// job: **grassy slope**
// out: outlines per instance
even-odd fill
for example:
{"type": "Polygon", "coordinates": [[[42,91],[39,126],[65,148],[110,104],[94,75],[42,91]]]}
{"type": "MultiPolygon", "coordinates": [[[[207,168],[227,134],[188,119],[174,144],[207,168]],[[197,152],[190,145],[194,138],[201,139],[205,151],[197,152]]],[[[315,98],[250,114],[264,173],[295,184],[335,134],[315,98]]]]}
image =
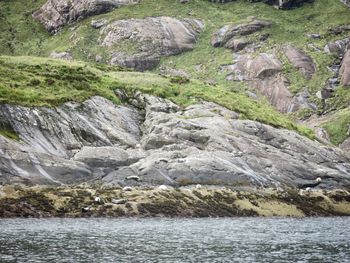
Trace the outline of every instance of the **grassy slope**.
{"type": "Polygon", "coordinates": [[[101,70],[90,64],[82,62],[68,62],[45,58],[25,57],[0,57],[0,103],[18,104],[28,106],[49,106],[58,105],[67,101],[82,101],[91,96],[98,95],[108,98],[116,103],[121,103],[112,90],[122,88],[129,92],[138,90],[147,93],[170,99],[180,105],[185,106],[194,103],[200,99],[216,102],[230,109],[240,113],[241,118],[246,118],[260,121],[278,127],[293,129],[312,138],[312,132],[306,128],[296,125],[284,115],[278,112],[266,102],[253,100],[243,94],[231,92],[220,86],[214,87],[204,84],[197,80],[192,80],[188,83],[182,84],[172,83],[172,80],[153,73],[143,73],[116,71],[106,66],[101,70]]]}
{"type": "MultiPolygon", "coordinates": [[[[222,48],[212,48],[209,44],[213,32],[224,24],[231,23],[238,23],[252,16],[273,21],[273,26],[264,32],[270,35],[269,39],[262,47],[261,51],[269,52],[273,48],[278,49],[283,43],[291,43],[304,49],[314,58],[318,67],[318,73],[311,81],[306,80],[279,54],[284,63],[284,72],[292,82],[291,91],[297,92],[306,88],[313,94],[324,86],[325,80],[332,75],[325,67],[333,61],[332,56],[315,51],[307,45],[311,43],[322,50],[324,46],[328,41],[345,37],[341,35],[335,36],[328,34],[328,30],[339,25],[350,23],[349,10],[337,0],[316,0],[314,4],[306,4],[300,8],[288,11],[280,11],[262,3],[249,3],[245,0],[238,0],[232,3],[222,4],[211,3],[205,0],[193,0],[186,4],[181,4],[177,1],[167,0],[143,0],[141,4],[120,8],[110,13],[87,19],[65,29],[59,34],[55,36],[49,36],[40,25],[32,20],[31,13],[43,4],[45,0],[8,0],[0,2],[0,54],[9,55],[22,55],[47,56],[52,51],[70,51],[76,59],[89,61],[99,54],[107,61],[109,51],[103,50],[96,45],[99,35],[98,30],[93,29],[90,25],[91,20],[102,18],[114,19],[143,18],[149,16],[172,16],[180,18],[189,17],[201,19],[207,24],[196,47],[193,51],[163,59],[161,64],[183,69],[191,74],[194,80],[189,84],[179,86],[171,85],[158,76],[147,74],[142,77],[137,73],[118,73],[118,77],[129,87],[141,89],[167,97],[184,104],[188,104],[192,96],[213,100],[241,112],[244,118],[256,119],[277,126],[290,128],[293,126],[288,119],[266,106],[265,102],[258,103],[247,100],[244,94],[246,87],[241,83],[227,82],[224,73],[218,73],[219,65],[232,63],[232,57],[231,52],[222,48]],[[212,79],[219,83],[218,87],[203,86],[202,81],[212,79]],[[317,33],[322,35],[324,39],[312,40],[306,34],[317,33]],[[144,78],[148,81],[148,85],[143,85],[144,78]],[[179,90],[182,95],[178,96],[179,90]]],[[[113,92],[108,87],[112,80],[104,76],[99,84],[95,83],[92,75],[84,76],[84,66],[80,73],[74,72],[71,77],[86,78],[83,83],[92,81],[93,85],[73,89],[69,88],[74,84],[69,82],[67,87],[53,88],[59,85],[63,84],[65,80],[57,80],[56,85],[44,87],[45,83],[43,73],[44,67],[30,74],[39,74],[40,92],[29,85],[23,94],[18,94],[17,90],[6,91],[2,90],[0,98],[5,101],[10,97],[18,98],[12,100],[25,105],[36,104],[43,104],[50,105],[72,99],[79,100],[93,94],[100,94],[113,99],[113,92]]],[[[350,93],[349,89],[339,88],[334,97],[329,101],[327,108],[335,110],[341,109],[349,106],[350,93]]],[[[121,49],[132,49],[131,43],[124,43],[121,49]]],[[[21,82],[30,81],[24,78],[21,82]]],[[[312,100],[318,101],[314,96],[312,100]]],[[[58,69],[64,71],[68,69],[58,69]]]]}

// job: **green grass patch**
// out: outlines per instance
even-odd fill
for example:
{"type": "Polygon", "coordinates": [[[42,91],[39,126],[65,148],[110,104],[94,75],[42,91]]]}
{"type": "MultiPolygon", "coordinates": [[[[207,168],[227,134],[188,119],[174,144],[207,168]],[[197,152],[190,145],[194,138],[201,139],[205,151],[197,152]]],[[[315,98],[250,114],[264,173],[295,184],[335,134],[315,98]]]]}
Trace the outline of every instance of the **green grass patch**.
{"type": "Polygon", "coordinates": [[[18,135],[12,128],[9,124],[5,123],[4,123],[0,121],[0,135],[13,140],[19,140],[19,136],[18,135]]]}
{"type": "Polygon", "coordinates": [[[350,121],[350,108],[337,112],[331,120],[322,125],[327,131],[333,144],[338,145],[345,141],[350,135],[349,133],[350,121]]]}

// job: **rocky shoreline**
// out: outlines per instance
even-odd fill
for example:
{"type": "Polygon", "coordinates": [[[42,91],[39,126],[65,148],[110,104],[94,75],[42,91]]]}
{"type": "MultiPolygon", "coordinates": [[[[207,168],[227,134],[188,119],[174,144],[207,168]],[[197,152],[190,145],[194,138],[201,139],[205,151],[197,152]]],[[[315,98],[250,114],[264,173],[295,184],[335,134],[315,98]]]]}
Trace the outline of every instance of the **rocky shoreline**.
{"type": "Polygon", "coordinates": [[[19,185],[9,185],[0,188],[0,218],[8,218],[19,217],[30,218],[65,217],[176,217],[249,217],[254,216],[273,217],[277,216],[286,217],[333,216],[350,216],[350,192],[343,190],[322,190],[298,191],[292,188],[283,190],[269,188],[259,189],[248,188],[244,189],[231,189],[224,187],[198,187],[174,188],[162,186],[155,188],[138,187],[128,188],[96,186],[71,186],[49,187],[39,186],[27,187],[19,185]]]}

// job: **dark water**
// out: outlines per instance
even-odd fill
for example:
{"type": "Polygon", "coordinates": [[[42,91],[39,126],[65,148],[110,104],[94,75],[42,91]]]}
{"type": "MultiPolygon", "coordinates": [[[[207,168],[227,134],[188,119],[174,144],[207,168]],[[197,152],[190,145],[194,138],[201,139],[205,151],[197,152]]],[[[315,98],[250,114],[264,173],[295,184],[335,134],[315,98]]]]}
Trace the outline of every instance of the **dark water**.
{"type": "Polygon", "coordinates": [[[350,262],[350,218],[271,219],[257,218],[238,218],[234,219],[12,219],[0,220],[0,262],[173,262],[278,262],[350,262]]]}

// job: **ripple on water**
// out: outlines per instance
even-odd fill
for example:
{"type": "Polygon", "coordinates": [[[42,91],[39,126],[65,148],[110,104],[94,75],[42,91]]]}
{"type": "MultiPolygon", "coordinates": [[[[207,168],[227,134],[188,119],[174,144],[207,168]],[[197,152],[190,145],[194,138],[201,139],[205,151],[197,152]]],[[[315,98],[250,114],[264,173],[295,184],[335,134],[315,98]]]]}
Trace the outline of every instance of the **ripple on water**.
{"type": "Polygon", "coordinates": [[[199,219],[163,219],[156,218],[152,219],[10,219],[0,220],[0,262],[265,262],[350,262],[350,218],[311,218],[303,219],[269,218],[199,219]]]}

